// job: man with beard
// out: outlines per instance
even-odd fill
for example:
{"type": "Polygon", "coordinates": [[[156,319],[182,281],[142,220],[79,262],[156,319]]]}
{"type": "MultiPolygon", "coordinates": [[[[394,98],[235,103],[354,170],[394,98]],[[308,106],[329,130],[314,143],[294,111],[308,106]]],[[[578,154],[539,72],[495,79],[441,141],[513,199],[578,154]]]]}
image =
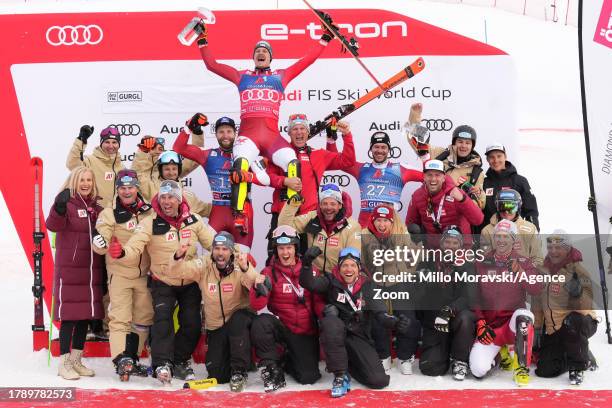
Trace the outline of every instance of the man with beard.
{"type": "Polygon", "coordinates": [[[302,215],[295,216],[302,202],[301,197],[295,196],[290,198],[285,204],[279,216],[279,225],[287,225],[293,227],[298,234],[307,233],[307,247],[318,246],[321,250],[321,255],[316,258],[314,264],[321,272],[330,272],[337,263],[339,254],[343,248],[349,247],[360,248],[361,244],[361,230],[358,223],[348,215],[351,206],[344,201],[351,199],[347,194],[343,195],[338,185],[329,183],[322,186],[319,195],[319,208],[302,215]]]}
{"type": "Polygon", "coordinates": [[[391,145],[390,137],[387,133],[380,131],[371,135],[369,154],[372,158],[372,162],[366,163],[358,162],[353,166],[345,171],[357,179],[359,185],[361,202],[358,221],[362,228],[366,227],[374,209],[382,204],[390,204],[398,211],[403,188],[409,182],[423,182],[422,172],[403,163],[393,162],[389,160],[391,145]]]}
{"type": "Polygon", "coordinates": [[[197,284],[193,279],[170,278],[161,274],[163,268],[167,266],[171,257],[182,245],[191,244],[185,255],[187,261],[197,255],[195,243],[199,242],[205,250],[210,250],[214,234],[198,215],[191,214],[187,203],[183,198],[180,184],[172,180],[165,180],[161,183],[159,193],[153,198],[152,205],[155,213],[139,223],[133,235],[124,246],[119,240],[112,240],[109,246],[109,253],[112,258],[117,259],[125,258],[123,262],[128,263],[137,262],[146,250],[151,258],[151,291],[154,308],[154,320],[151,332],[151,353],[154,376],[164,383],[169,383],[172,377],[183,379],[193,379],[194,375],[190,363],[190,359],[200,337],[202,324],[200,312],[201,294],[197,284]],[[179,329],[175,334],[172,314],[177,301],[180,309],[178,316],[179,329]]]}
{"type": "MultiPolygon", "coordinates": [[[[209,218],[209,224],[216,231],[226,231],[232,234],[236,243],[240,245],[241,252],[249,252],[254,236],[252,216],[246,217],[248,223],[237,228],[234,222],[234,217],[231,206],[232,185],[247,180],[262,185],[270,185],[276,188],[282,186],[282,177],[268,175],[260,162],[251,162],[251,168],[255,173],[244,171],[231,173],[232,165],[232,151],[236,135],[236,125],[233,119],[226,117],[220,117],[215,124],[215,135],[219,144],[218,148],[204,149],[187,143],[189,136],[185,131],[181,132],[173,145],[173,149],[184,156],[200,164],[206,173],[213,196],[212,207],[209,218]]],[[[186,123],[189,130],[195,134],[201,134],[203,125],[208,123],[203,114],[197,113],[186,123]]],[[[244,207],[244,214],[253,214],[251,202],[248,198],[244,207]]]]}
{"type": "Polygon", "coordinates": [[[208,349],[206,355],[206,366],[209,378],[214,378],[220,383],[230,383],[231,392],[241,392],[246,385],[248,376],[247,371],[251,363],[250,327],[254,314],[249,307],[249,289],[255,284],[264,282],[264,277],[258,274],[249,262],[246,254],[242,253],[234,254],[234,242],[231,234],[223,231],[215,235],[210,256],[204,256],[188,261],[184,258],[190,248],[191,242],[185,242],[170,260],[170,265],[162,267],[162,274],[168,278],[194,281],[200,288],[206,327],[208,349]]]}

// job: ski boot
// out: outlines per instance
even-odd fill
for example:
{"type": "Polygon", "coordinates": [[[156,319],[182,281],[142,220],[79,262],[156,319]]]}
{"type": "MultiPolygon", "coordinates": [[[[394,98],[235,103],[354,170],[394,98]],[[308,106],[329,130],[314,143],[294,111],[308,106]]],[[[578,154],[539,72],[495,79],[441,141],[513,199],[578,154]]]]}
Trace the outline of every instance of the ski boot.
{"type": "Polygon", "coordinates": [[[583,381],[584,377],[584,371],[580,370],[569,370],[569,380],[571,385],[581,385],[583,381]]]}
{"type": "Polygon", "coordinates": [[[172,379],[172,367],[170,363],[164,363],[164,364],[157,367],[156,366],[155,372],[155,376],[162,384],[167,385],[165,384],[170,384],[172,379]]]}
{"type": "Polygon", "coordinates": [[[230,380],[230,390],[233,392],[242,392],[246,386],[248,375],[246,371],[237,370],[232,373],[230,380]]]}
{"type": "Polygon", "coordinates": [[[399,360],[398,358],[398,367],[400,371],[403,375],[412,375],[413,373],[413,364],[415,360],[415,356],[414,355],[409,358],[410,359],[403,360],[399,360]]]}
{"type": "Polygon", "coordinates": [[[281,368],[276,364],[271,364],[261,369],[261,377],[263,381],[264,385],[264,389],[266,393],[275,391],[286,386],[284,374],[281,368]]]}
{"type": "Polygon", "coordinates": [[[332,384],[331,395],[332,398],[336,398],[341,397],[345,395],[350,391],[351,387],[351,380],[348,374],[344,374],[342,375],[336,375],[334,379],[332,384]]]}
{"type": "Polygon", "coordinates": [[[519,364],[516,352],[512,361],[512,367],[514,372],[513,377],[514,382],[520,387],[528,385],[530,379],[529,368],[525,366],[519,364]]]}
{"type": "Polygon", "coordinates": [[[195,379],[194,371],[191,366],[189,361],[184,361],[174,365],[173,375],[173,379],[174,378],[186,381],[191,381],[195,379]]]}
{"type": "Polygon", "coordinates": [[[463,381],[467,375],[468,371],[468,364],[465,362],[457,360],[454,360],[452,364],[452,368],[451,369],[454,380],[459,381],[463,381]]]}
{"type": "Polygon", "coordinates": [[[129,377],[134,369],[135,363],[133,359],[129,357],[125,356],[118,356],[115,360],[115,365],[116,373],[119,375],[120,381],[124,382],[129,381],[129,377]]]}
{"type": "Polygon", "coordinates": [[[500,358],[499,366],[502,370],[507,371],[512,371],[512,367],[513,361],[511,356],[510,355],[507,345],[503,345],[499,352],[500,358]]]}

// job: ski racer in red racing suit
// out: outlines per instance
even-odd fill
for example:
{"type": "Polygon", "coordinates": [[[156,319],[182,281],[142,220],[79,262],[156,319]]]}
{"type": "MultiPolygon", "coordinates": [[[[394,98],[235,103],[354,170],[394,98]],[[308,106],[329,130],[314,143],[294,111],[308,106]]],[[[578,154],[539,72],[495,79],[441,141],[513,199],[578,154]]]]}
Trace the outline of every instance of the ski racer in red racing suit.
{"type": "MultiPolygon", "coordinates": [[[[241,122],[238,135],[233,148],[233,172],[247,171],[250,165],[260,154],[291,175],[299,176],[299,164],[294,151],[286,140],[280,135],[278,124],[280,105],[284,95],[284,90],[290,82],[316,60],[333,37],[333,33],[325,31],[316,45],[311,48],[305,56],[287,68],[275,70],[270,69],[272,57],[272,48],[268,42],[260,41],[254,46],[253,59],[255,66],[254,70],[238,70],[228,65],[217,62],[208,49],[207,30],[205,29],[197,41],[204,62],[208,70],[237,85],[240,98],[240,116],[241,122]]],[[[246,216],[242,213],[247,190],[247,183],[243,182],[232,186],[232,209],[236,211],[236,226],[243,229],[247,224],[246,216]]],[[[288,196],[292,196],[298,192],[288,190],[288,196]]]]}

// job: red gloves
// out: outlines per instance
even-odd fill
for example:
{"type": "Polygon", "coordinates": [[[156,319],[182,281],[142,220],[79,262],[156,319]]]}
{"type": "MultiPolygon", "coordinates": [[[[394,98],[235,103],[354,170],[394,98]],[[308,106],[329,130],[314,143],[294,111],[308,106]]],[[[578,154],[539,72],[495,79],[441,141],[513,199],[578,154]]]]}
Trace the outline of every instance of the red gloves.
{"type": "Polygon", "coordinates": [[[233,169],[230,173],[230,179],[232,183],[237,184],[244,182],[251,183],[253,180],[253,174],[245,170],[239,170],[233,169]]]}
{"type": "Polygon", "coordinates": [[[156,143],[156,139],[154,137],[150,136],[144,136],[141,140],[140,144],[138,144],[139,149],[143,152],[146,153],[150,152],[154,147],[156,143]]]}
{"type": "Polygon", "coordinates": [[[108,252],[112,258],[117,259],[122,257],[125,256],[125,252],[121,244],[115,236],[111,237],[111,242],[109,247],[108,252]]]}
{"type": "Polygon", "coordinates": [[[493,329],[488,325],[484,319],[481,319],[477,321],[476,333],[478,341],[482,344],[487,345],[492,344],[494,339],[496,335],[493,329]]]}

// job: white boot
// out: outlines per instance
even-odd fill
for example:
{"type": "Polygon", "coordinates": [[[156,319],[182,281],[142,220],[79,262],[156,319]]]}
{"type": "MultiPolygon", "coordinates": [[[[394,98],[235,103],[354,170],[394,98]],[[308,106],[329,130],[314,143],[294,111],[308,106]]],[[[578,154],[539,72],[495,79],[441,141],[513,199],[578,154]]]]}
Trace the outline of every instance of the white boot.
{"type": "Polygon", "coordinates": [[[383,367],[386,372],[390,370],[391,368],[392,361],[391,357],[388,357],[384,359],[381,359],[381,364],[382,362],[383,367]]]}
{"type": "Polygon", "coordinates": [[[400,372],[404,375],[412,375],[413,373],[413,369],[412,365],[415,360],[415,356],[411,356],[409,359],[405,360],[399,360],[398,358],[398,365],[400,372]]]}
{"type": "Polygon", "coordinates": [[[70,357],[70,354],[66,353],[66,354],[61,355],[58,370],[58,375],[67,380],[76,380],[80,378],[79,374],[75,370],[73,366],[72,361],[70,357]]]}
{"type": "Polygon", "coordinates": [[[83,350],[72,349],[71,351],[70,358],[72,362],[72,365],[75,371],[81,376],[94,376],[95,374],[94,370],[88,368],[83,365],[81,359],[83,352],[83,350]]]}

